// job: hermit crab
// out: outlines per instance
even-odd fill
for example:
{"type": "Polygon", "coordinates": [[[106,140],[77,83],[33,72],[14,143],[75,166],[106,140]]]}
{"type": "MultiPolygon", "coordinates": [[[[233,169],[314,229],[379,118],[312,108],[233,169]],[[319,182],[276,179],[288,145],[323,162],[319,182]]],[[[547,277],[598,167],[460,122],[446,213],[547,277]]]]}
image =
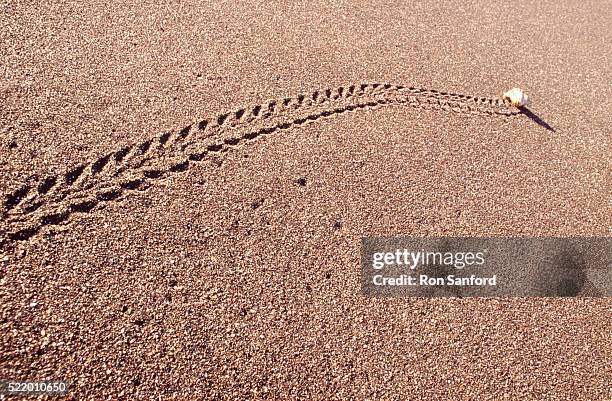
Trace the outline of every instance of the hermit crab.
{"type": "Polygon", "coordinates": [[[509,102],[515,107],[520,108],[529,104],[529,97],[525,94],[523,90],[519,88],[513,88],[503,94],[503,100],[509,102]]]}

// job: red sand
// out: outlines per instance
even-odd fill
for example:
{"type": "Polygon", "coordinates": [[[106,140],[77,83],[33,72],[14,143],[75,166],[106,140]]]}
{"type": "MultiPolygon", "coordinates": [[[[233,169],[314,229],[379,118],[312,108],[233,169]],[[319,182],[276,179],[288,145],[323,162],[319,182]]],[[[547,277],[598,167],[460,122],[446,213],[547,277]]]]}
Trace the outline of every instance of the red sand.
{"type": "MultiPolygon", "coordinates": [[[[47,177],[87,166],[71,187],[103,182],[89,171],[102,156],[124,149],[175,130],[168,143],[178,149],[177,130],[208,117],[277,99],[364,82],[384,82],[490,98],[518,85],[534,100],[531,110],[555,132],[522,115],[508,117],[416,108],[403,104],[385,104],[337,113],[226,146],[226,152],[210,152],[183,172],[167,173],[178,161],[155,149],[151,165],[166,170],[161,177],[148,179],[142,190],[125,190],[115,199],[101,201],[86,212],[52,215],[49,199],[64,188],[61,183],[43,197],[46,202],[29,216],[23,199],[4,215],[0,232],[5,238],[0,271],[0,379],[67,379],[72,399],[280,399],[612,399],[612,316],[609,299],[367,299],[360,295],[359,247],[361,237],[370,235],[451,236],[586,236],[610,234],[610,56],[611,10],[604,3],[540,2],[413,4],[379,1],[294,4],[254,2],[157,5],[116,3],[31,5],[7,2],[0,18],[0,119],[0,193],[13,194],[26,182],[34,194],[47,177]],[[21,226],[10,219],[37,215],[51,219],[26,240],[5,239],[21,226]]],[[[112,198],[112,190],[101,186],[75,193],[112,198]]],[[[243,126],[218,134],[225,140],[249,134],[243,126]]],[[[219,137],[198,140],[193,152],[219,137]]]]}

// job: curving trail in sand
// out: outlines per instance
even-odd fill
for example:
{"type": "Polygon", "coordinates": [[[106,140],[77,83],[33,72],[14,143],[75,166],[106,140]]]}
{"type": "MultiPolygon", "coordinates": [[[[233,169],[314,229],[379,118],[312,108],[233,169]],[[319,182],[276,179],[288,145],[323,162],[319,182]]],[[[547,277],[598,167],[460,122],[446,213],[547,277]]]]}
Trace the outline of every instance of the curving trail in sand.
{"type": "Polygon", "coordinates": [[[168,132],[140,143],[127,146],[92,161],[83,163],[65,172],[50,175],[38,181],[27,183],[5,197],[3,215],[4,227],[0,245],[5,246],[12,242],[27,240],[34,236],[45,226],[58,224],[67,220],[75,213],[86,213],[92,211],[102,202],[119,201],[128,191],[143,190],[168,175],[186,171],[191,165],[205,160],[211,154],[222,152],[247,144],[260,137],[347,112],[377,108],[382,106],[403,105],[424,109],[437,109],[451,112],[492,116],[514,116],[522,113],[502,99],[471,96],[389,84],[355,84],[315,91],[309,94],[275,100],[219,114],[213,117],[195,122],[177,131],[168,132]]]}

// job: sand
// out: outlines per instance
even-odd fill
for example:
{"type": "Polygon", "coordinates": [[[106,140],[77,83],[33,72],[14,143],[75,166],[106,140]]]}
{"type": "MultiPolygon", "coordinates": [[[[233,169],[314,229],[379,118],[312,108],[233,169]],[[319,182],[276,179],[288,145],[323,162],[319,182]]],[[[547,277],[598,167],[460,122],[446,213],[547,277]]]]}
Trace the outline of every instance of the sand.
{"type": "Polygon", "coordinates": [[[0,189],[4,204],[0,234],[0,379],[62,379],[70,382],[69,399],[547,399],[612,400],[612,313],[609,299],[466,299],[366,298],[360,294],[359,249],[363,236],[610,236],[610,56],[611,10],[602,2],[423,2],[414,4],[377,0],[373,2],[193,2],[172,4],[108,2],[33,4],[5,2],[0,20],[0,189]],[[529,93],[531,118],[507,106],[489,102],[515,86],[529,93]],[[421,93],[419,99],[444,99],[430,104],[409,98],[409,87],[440,91],[421,93]],[[439,92],[486,98],[453,98],[439,92]]]}

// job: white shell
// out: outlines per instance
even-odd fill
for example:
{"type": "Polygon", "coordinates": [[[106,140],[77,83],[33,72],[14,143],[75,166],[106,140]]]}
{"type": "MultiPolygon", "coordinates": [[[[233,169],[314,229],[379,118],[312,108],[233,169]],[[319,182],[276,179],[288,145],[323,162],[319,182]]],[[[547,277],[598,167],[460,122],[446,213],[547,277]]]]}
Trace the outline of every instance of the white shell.
{"type": "Polygon", "coordinates": [[[513,88],[503,94],[503,100],[508,101],[516,107],[522,107],[529,104],[529,97],[519,88],[513,88]]]}

